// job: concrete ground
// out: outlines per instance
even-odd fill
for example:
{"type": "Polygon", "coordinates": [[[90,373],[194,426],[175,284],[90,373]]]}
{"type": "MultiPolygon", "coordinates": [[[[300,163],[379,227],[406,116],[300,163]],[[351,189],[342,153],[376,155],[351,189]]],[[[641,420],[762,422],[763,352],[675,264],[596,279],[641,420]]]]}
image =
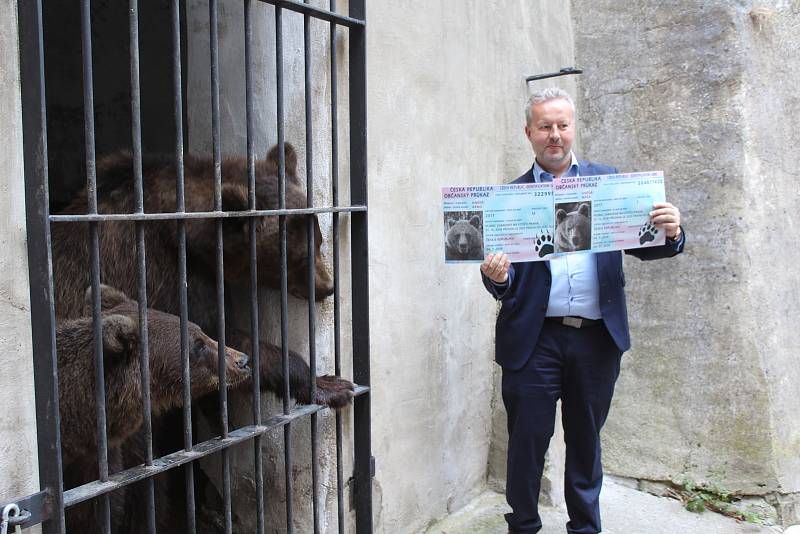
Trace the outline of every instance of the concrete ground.
{"type": "MultiPolygon", "coordinates": [[[[637,490],[606,476],[601,497],[601,510],[605,534],[773,534],[783,532],[779,527],[770,527],[738,522],[733,519],[708,511],[699,514],[686,511],[680,502],[670,498],[658,497],[637,490]]],[[[505,534],[507,529],[503,514],[509,511],[503,495],[490,491],[480,495],[464,508],[448,516],[427,529],[424,534],[505,534]]],[[[543,527],[539,534],[562,534],[566,532],[565,525],[568,520],[566,510],[548,507],[540,510],[543,521],[543,527]]]]}

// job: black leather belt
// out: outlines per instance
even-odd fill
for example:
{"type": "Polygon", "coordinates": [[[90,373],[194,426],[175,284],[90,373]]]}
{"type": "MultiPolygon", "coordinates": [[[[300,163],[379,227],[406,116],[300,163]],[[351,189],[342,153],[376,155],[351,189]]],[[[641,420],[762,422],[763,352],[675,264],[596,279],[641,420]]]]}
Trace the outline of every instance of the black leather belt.
{"type": "Polygon", "coordinates": [[[594,320],[596,319],[589,319],[581,317],[567,316],[547,316],[546,319],[547,320],[575,328],[584,328],[598,325],[602,323],[602,319],[594,320]]]}

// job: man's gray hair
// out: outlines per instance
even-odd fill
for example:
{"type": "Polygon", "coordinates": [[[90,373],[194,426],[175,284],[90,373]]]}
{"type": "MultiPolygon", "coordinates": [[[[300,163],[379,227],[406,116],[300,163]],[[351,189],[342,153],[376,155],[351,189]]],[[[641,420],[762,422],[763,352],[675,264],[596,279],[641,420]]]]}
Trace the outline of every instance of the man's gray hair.
{"type": "Polygon", "coordinates": [[[574,115],[575,111],[575,105],[569,93],[559,88],[553,87],[548,88],[537,91],[531,94],[527,101],[525,108],[526,125],[530,125],[531,115],[531,110],[533,106],[542,102],[558,99],[566,100],[570,105],[574,115]]]}

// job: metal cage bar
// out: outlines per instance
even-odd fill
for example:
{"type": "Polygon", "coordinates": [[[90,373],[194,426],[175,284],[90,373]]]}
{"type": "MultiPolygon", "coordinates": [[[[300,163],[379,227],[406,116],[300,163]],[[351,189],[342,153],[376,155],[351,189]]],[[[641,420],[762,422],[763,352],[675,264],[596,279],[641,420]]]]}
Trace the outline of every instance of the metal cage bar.
{"type": "MultiPolygon", "coordinates": [[[[336,47],[337,26],[335,22],[330,22],[330,75],[331,97],[330,107],[331,111],[331,185],[332,203],[334,207],[339,206],[339,183],[338,160],[339,155],[338,138],[338,85],[336,47]]],[[[332,215],[333,251],[333,271],[334,291],[333,295],[334,311],[334,372],[336,376],[341,376],[341,318],[340,253],[339,240],[340,224],[339,213],[335,211],[332,215]]],[[[336,469],[337,501],[337,526],[339,534],[345,534],[345,509],[344,486],[343,457],[343,417],[337,410],[335,417],[336,469]]],[[[336,12],[336,0],[330,0],[330,11],[336,12]]]]}
{"type": "MultiPolygon", "coordinates": [[[[279,215],[280,267],[280,322],[281,356],[284,392],[283,399],[283,414],[289,413],[289,400],[291,396],[290,383],[288,336],[288,288],[287,265],[287,224],[286,215],[279,215]]],[[[283,36],[282,9],[281,5],[275,4],[276,78],[276,94],[277,128],[279,163],[279,209],[286,209],[285,133],[284,124],[283,63],[283,36]]],[[[293,530],[293,495],[291,435],[291,425],[287,424],[284,428],[284,460],[286,503],[286,516],[287,534],[291,534],[293,530]]]]}
{"type": "Polygon", "coordinates": [[[44,489],[42,512],[44,534],[63,534],[65,530],[59,408],[59,394],[56,349],[54,297],[52,273],[52,251],[50,240],[47,146],[43,29],[41,0],[18,3],[18,11],[21,88],[23,130],[28,262],[30,286],[32,345],[35,382],[35,394],[40,487],[44,489]]]}
{"type": "MultiPolygon", "coordinates": [[[[258,279],[257,262],[257,231],[258,221],[254,218],[250,218],[248,227],[250,250],[250,303],[251,335],[253,425],[261,425],[260,368],[258,279]]],[[[255,113],[253,99],[252,46],[252,0],[244,0],[245,50],[246,104],[248,197],[248,207],[251,212],[257,209],[256,190],[254,123],[255,113]]],[[[264,534],[265,530],[263,463],[261,455],[262,438],[260,434],[253,439],[256,510],[256,534],[264,534]]]]}
{"type": "MultiPolygon", "coordinates": [[[[322,410],[323,406],[312,404],[295,408],[288,414],[280,414],[269,417],[260,425],[250,425],[230,431],[227,438],[216,437],[194,445],[191,451],[178,451],[154,460],[151,467],[138,466],[110,475],[107,482],[94,481],[64,492],[65,507],[70,507],[90,499],[119,489],[144,479],[196,461],[200,459],[280,428],[296,420],[322,410]]],[[[367,393],[367,388],[358,387],[355,392],[356,398],[367,393]]]]}
{"type": "MultiPolygon", "coordinates": [[[[100,289],[101,285],[99,238],[97,222],[90,222],[88,225],[91,274],[93,340],[94,364],[98,479],[102,482],[108,481],[108,445],[106,429],[107,425],[105,398],[103,338],[100,289]]],[[[87,212],[95,215],[98,211],[96,173],[94,108],[91,29],[91,0],[82,0],[81,5],[81,43],[84,116],[84,133],[86,176],[87,212]]],[[[99,501],[102,523],[101,527],[104,534],[110,534],[111,528],[110,496],[102,495],[99,501]]]]}
{"type": "Polygon", "coordinates": [[[50,215],[50,222],[82,222],[105,221],[161,221],[199,219],[217,219],[251,217],[277,216],[288,215],[304,215],[326,213],[345,213],[366,211],[366,207],[362,205],[353,205],[349,206],[282,209],[269,210],[235,211],[180,212],[117,214],[74,214],[50,215]]]}
{"type": "MultiPolygon", "coordinates": [[[[311,69],[310,16],[306,12],[303,16],[304,81],[305,120],[306,168],[306,180],[307,206],[313,206],[313,146],[311,69]]],[[[317,388],[316,381],[317,364],[315,339],[316,335],[315,277],[315,219],[309,215],[306,219],[307,225],[307,246],[308,268],[307,273],[308,295],[309,374],[310,388],[310,400],[315,401],[317,388]]],[[[313,412],[310,416],[311,463],[312,481],[312,495],[313,533],[319,534],[320,520],[318,505],[319,493],[318,445],[318,425],[317,414],[313,412]]]]}
{"type": "MultiPolygon", "coordinates": [[[[222,165],[220,131],[219,82],[219,43],[218,0],[209,0],[209,9],[211,81],[212,146],[214,169],[214,211],[222,211],[222,165]]],[[[228,437],[228,414],[225,363],[225,343],[224,268],[224,252],[222,219],[216,219],[216,290],[219,394],[219,404],[221,435],[223,439],[228,437]]],[[[230,457],[228,448],[223,448],[221,452],[224,520],[226,534],[231,534],[232,529],[231,487],[230,472],[230,457]]]]}
{"type": "Polygon", "coordinates": [[[352,28],[362,27],[366,24],[364,20],[337,14],[333,10],[327,11],[305,3],[293,0],[258,0],[261,2],[274,5],[276,9],[280,8],[304,14],[308,14],[317,19],[326,21],[352,28]]]}
{"type": "MultiPolygon", "coordinates": [[[[350,67],[349,91],[350,123],[350,182],[351,202],[367,206],[366,69],[366,32],[364,27],[350,29],[349,63],[350,67]]],[[[353,376],[356,383],[366,386],[370,385],[369,350],[369,309],[367,212],[353,213],[351,220],[352,323],[353,361],[353,376]]],[[[370,395],[368,394],[354,400],[354,473],[356,505],[356,530],[359,534],[372,532],[372,478],[374,474],[374,462],[371,454],[370,395]]],[[[364,20],[366,13],[366,0],[350,0],[349,7],[351,17],[364,20]]]]}
{"type": "MultiPolygon", "coordinates": [[[[189,355],[189,350],[187,277],[186,228],[184,219],[176,220],[178,241],[178,271],[179,285],[178,289],[180,328],[180,340],[182,383],[182,418],[184,451],[188,452],[192,450],[193,443],[192,432],[192,414],[191,373],[189,355]]],[[[181,0],[173,0],[171,7],[173,55],[172,59],[173,77],[173,105],[175,136],[176,192],[176,212],[185,213],[185,181],[183,131],[183,110],[181,48],[181,0]]],[[[187,534],[195,534],[196,527],[194,480],[194,470],[192,462],[183,466],[185,487],[187,534]]]]}
{"type": "MultiPolygon", "coordinates": [[[[148,315],[147,308],[148,301],[147,292],[145,231],[145,221],[137,221],[135,225],[136,237],[138,291],[138,315],[140,335],[139,347],[140,368],[142,387],[142,408],[143,422],[140,431],[144,434],[145,450],[145,466],[152,466],[153,459],[150,387],[148,315]]],[[[133,151],[134,189],[135,207],[136,213],[144,213],[144,192],[142,156],[141,98],[138,15],[138,0],[129,0],[129,34],[131,106],[131,135],[133,151]]],[[[155,496],[154,481],[152,477],[145,480],[146,494],[145,498],[147,527],[151,534],[155,534],[155,496]]]]}

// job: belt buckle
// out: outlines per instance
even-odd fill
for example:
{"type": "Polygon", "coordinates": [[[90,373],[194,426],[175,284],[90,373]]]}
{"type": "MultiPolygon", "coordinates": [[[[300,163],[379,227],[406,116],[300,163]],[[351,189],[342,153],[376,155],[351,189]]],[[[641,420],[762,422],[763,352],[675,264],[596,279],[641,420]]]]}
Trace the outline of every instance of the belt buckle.
{"type": "Polygon", "coordinates": [[[581,318],[569,316],[565,316],[562,322],[564,325],[569,326],[575,328],[581,328],[582,322],[583,322],[581,318]]]}

